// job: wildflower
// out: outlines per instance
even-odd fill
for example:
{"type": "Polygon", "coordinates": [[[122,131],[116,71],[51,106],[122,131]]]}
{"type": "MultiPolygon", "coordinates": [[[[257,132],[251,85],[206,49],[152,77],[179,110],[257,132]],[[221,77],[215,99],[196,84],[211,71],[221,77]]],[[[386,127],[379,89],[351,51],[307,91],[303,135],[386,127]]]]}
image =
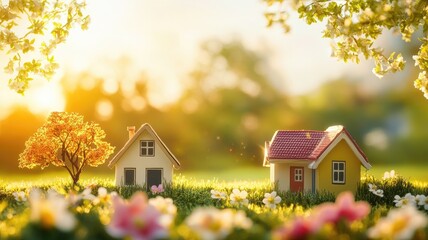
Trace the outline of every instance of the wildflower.
{"type": "Polygon", "coordinates": [[[112,237],[119,238],[142,239],[150,239],[166,237],[167,233],[165,228],[159,224],[160,213],[151,205],[147,204],[147,198],[145,194],[141,192],[138,192],[133,195],[129,201],[123,200],[120,196],[116,195],[112,197],[113,205],[113,210],[114,212],[110,222],[107,227],[107,231],[112,237]]]}
{"type": "Polygon", "coordinates": [[[370,211],[370,205],[366,202],[361,201],[357,202],[354,201],[354,195],[350,192],[344,192],[339,194],[337,198],[335,203],[324,203],[314,208],[314,216],[319,222],[324,223],[331,223],[335,224],[341,220],[346,220],[347,222],[351,222],[362,219],[367,216],[370,211]]]}
{"type": "Polygon", "coordinates": [[[93,201],[97,198],[91,193],[93,189],[87,188],[79,194],[73,193],[75,192],[70,192],[67,197],[68,200],[71,205],[76,205],[79,201],[84,200],[88,200],[93,201]]]}
{"type": "Polygon", "coordinates": [[[400,195],[395,195],[394,199],[396,199],[392,202],[394,202],[396,207],[400,207],[408,205],[411,205],[416,206],[416,198],[412,194],[408,193],[403,197],[398,196],[400,195]]]}
{"type": "Polygon", "coordinates": [[[232,205],[236,205],[240,206],[244,205],[248,205],[249,202],[247,198],[246,200],[248,193],[245,191],[241,191],[237,189],[233,189],[233,190],[230,196],[230,204],[232,205]]]}
{"type": "Polygon", "coordinates": [[[417,205],[422,206],[424,206],[422,207],[426,210],[428,210],[428,197],[427,197],[424,195],[417,195],[415,198],[417,203],[417,205]]]}
{"type": "Polygon", "coordinates": [[[382,179],[385,180],[393,179],[396,178],[395,170],[390,170],[392,171],[387,172],[389,171],[384,172],[384,175],[382,179]]]}
{"type": "Polygon", "coordinates": [[[321,226],[316,227],[315,222],[310,220],[309,218],[298,217],[292,221],[281,227],[277,229],[273,232],[274,239],[307,239],[309,235],[315,233],[321,226]]]}
{"type": "Polygon", "coordinates": [[[218,191],[214,190],[211,190],[211,198],[215,199],[219,199],[220,200],[226,199],[227,195],[225,192],[218,191]]]}
{"type": "Polygon", "coordinates": [[[368,183],[370,184],[368,184],[369,188],[369,191],[375,195],[380,196],[378,197],[383,197],[384,195],[383,196],[383,191],[382,189],[378,189],[378,187],[376,185],[368,183]]]}
{"type": "Polygon", "coordinates": [[[21,202],[19,203],[27,201],[26,195],[25,192],[21,191],[19,192],[15,192],[12,194],[17,202],[21,202]]]}
{"type": "Polygon", "coordinates": [[[222,239],[229,235],[234,228],[249,229],[252,225],[252,221],[246,217],[245,213],[241,211],[234,211],[231,209],[227,209],[221,210],[211,207],[207,208],[199,208],[192,212],[192,213],[185,221],[186,225],[196,233],[200,236],[201,239],[211,240],[214,239],[222,239]]]}
{"type": "Polygon", "coordinates": [[[92,200],[95,205],[100,204],[110,204],[110,201],[112,197],[117,195],[117,193],[116,192],[112,192],[109,194],[107,190],[103,187],[99,187],[101,188],[98,188],[98,193],[97,197],[96,197],[92,200]]]}
{"type": "Polygon", "coordinates": [[[157,185],[159,186],[154,185],[150,187],[152,188],[150,189],[153,194],[158,194],[164,192],[164,189],[162,184],[157,185]]]}
{"type": "Polygon", "coordinates": [[[265,206],[271,209],[275,209],[277,204],[279,204],[281,201],[281,197],[277,196],[276,190],[271,193],[265,193],[265,198],[263,200],[263,204],[264,202],[265,206]]]}
{"type": "Polygon", "coordinates": [[[411,206],[405,206],[399,209],[394,209],[389,212],[386,217],[379,220],[376,225],[368,229],[368,235],[370,238],[383,239],[412,239],[413,236],[416,230],[426,227],[428,223],[427,217],[422,213],[418,211],[415,207],[410,205],[411,206]]]}
{"type": "Polygon", "coordinates": [[[177,207],[173,204],[173,200],[170,198],[164,198],[160,196],[158,196],[155,198],[149,199],[149,205],[150,205],[156,208],[161,214],[159,221],[161,225],[167,228],[169,228],[174,220],[177,212],[177,207]]]}
{"type": "Polygon", "coordinates": [[[33,222],[40,223],[43,228],[47,229],[56,228],[63,231],[69,231],[73,229],[76,225],[76,221],[73,214],[68,211],[68,203],[61,195],[49,194],[48,193],[47,197],[42,194],[39,189],[35,189],[30,192],[30,212],[31,210],[30,219],[33,222]]]}

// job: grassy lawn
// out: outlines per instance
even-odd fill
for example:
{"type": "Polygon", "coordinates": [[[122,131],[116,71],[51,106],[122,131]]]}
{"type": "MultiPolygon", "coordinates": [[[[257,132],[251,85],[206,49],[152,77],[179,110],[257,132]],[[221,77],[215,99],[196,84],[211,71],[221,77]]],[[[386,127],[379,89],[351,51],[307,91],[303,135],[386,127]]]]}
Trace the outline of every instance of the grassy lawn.
{"type": "MultiPolygon", "coordinates": [[[[202,171],[176,171],[175,174],[184,176],[189,179],[200,180],[214,180],[231,182],[240,181],[261,181],[269,179],[269,168],[263,167],[247,167],[235,168],[229,168],[219,171],[210,171],[206,170],[202,171]]],[[[378,165],[367,171],[362,169],[362,176],[366,173],[380,179],[383,175],[385,171],[395,170],[397,174],[411,181],[428,182],[428,165],[378,165]]],[[[26,182],[41,183],[47,180],[62,180],[70,178],[65,171],[52,172],[51,171],[39,174],[25,174],[21,175],[17,174],[0,173],[0,182],[26,182]]],[[[81,174],[81,180],[102,179],[109,179],[114,180],[114,171],[101,173],[85,172],[81,174]]]]}

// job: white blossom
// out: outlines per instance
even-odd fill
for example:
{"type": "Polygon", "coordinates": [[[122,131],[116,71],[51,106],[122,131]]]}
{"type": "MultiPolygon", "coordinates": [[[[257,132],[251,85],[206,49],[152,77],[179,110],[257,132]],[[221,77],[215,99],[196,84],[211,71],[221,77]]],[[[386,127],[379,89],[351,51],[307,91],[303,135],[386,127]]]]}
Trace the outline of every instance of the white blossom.
{"type": "Polygon", "coordinates": [[[271,193],[265,193],[264,197],[263,202],[265,205],[267,207],[271,209],[275,209],[277,204],[279,204],[281,201],[281,197],[277,196],[276,190],[271,193]]]}
{"type": "Polygon", "coordinates": [[[368,229],[368,234],[369,238],[380,239],[412,239],[416,230],[422,228],[426,227],[428,222],[426,215],[417,210],[414,206],[406,206],[399,209],[393,209],[389,212],[387,216],[379,220],[376,225],[368,229]]]}
{"type": "Polygon", "coordinates": [[[76,224],[76,220],[73,215],[68,209],[69,206],[67,202],[64,197],[58,194],[49,194],[49,192],[46,196],[38,189],[33,189],[30,193],[30,220],[33,222],[40,223],[43,228],[47,229],[56,228],[63,231],[69,231],[73,229],[76,224]]]}
{"type": "Polygon", "coordinates": [[[215,190],[211,190],[211,198],[216,199],[222,200],[226,199],[227,195],[225,192],[215,190]]]}
{"type": "Polygon", "coordinates": [[[409,205],[416,206],[416,201],[415,196],[409,193],[408,193],[403,197],[398,196],[400,195],[395,195],[394,200],[395,198],[394,202],[396,207],[401,207],[409,205]]]}
{"type": "Polygon", "coordinates": [[[369,188],[369,191],[375,195],[380,196],[378,197],[383,197],[384,195],[383,196],[383,191],[382,189],[378,189],[378,187],[376,185],[368,183],[370,184],[368,184],[369,188]]]}
{"type": "Polygon", "coordinates": [[[249,201],[247,198],[248,193],[245,190],[241,191],[238,189],[233,189],[232,193],[230,195],[230,204],[232,205],[236,205],[240,206],[244,205],[248,205],[249,201]]]}
{"type": "Polygon", "coordinates": [[[164,198],[161,196],[156,196],[158,197],[149,199],[149,205],[151,205],[157,209],[161,214],[161,216],[159,220],[160,224],[166,228],[169,228],[173,222],[177,213],[177,209],[175,205],[173,204],[173,200],[170,198],[164,198]]]}

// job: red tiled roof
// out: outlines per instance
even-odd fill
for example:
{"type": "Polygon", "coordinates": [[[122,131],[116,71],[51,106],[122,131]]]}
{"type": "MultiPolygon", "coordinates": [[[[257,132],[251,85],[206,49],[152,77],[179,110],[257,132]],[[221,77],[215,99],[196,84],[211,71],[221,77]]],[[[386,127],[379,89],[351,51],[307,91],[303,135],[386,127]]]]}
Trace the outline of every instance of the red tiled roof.
{"type": "Polygon", "coordinates": [[[316,160],[324,151],[339,134],[343,131],[343,127],[336,127],[338,128],[329,129],[325,131],[301,130],[281,130],[277,131],[272,140],[270,144],[268,154],[268,158],[273,159],[299,159],[316,160]]]}

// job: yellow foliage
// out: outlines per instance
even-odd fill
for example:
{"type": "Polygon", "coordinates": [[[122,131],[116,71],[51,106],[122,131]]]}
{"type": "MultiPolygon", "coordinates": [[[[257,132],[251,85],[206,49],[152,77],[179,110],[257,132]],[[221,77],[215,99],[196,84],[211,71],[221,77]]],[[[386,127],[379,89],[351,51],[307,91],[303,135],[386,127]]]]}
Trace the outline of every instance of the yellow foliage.
{"type": "Polygon", "coordinates": [[[104,163],[107,158],[113,153],[114,148],[107,142],[103,141],[106,135],[99,125],[93,122],[85,122],[83,116],[77,113],[59,112],[52,112],[48,118],[45,124],[37,130],[35,134],[29,138],[25,144],[25,151],[19,155],[19,167],[33,168],[39,166],[43,169],[51,164],[57,166],[66,168],[75,183],[79,180],[80,173],[86,165],[94,167],[104,163]]]}

